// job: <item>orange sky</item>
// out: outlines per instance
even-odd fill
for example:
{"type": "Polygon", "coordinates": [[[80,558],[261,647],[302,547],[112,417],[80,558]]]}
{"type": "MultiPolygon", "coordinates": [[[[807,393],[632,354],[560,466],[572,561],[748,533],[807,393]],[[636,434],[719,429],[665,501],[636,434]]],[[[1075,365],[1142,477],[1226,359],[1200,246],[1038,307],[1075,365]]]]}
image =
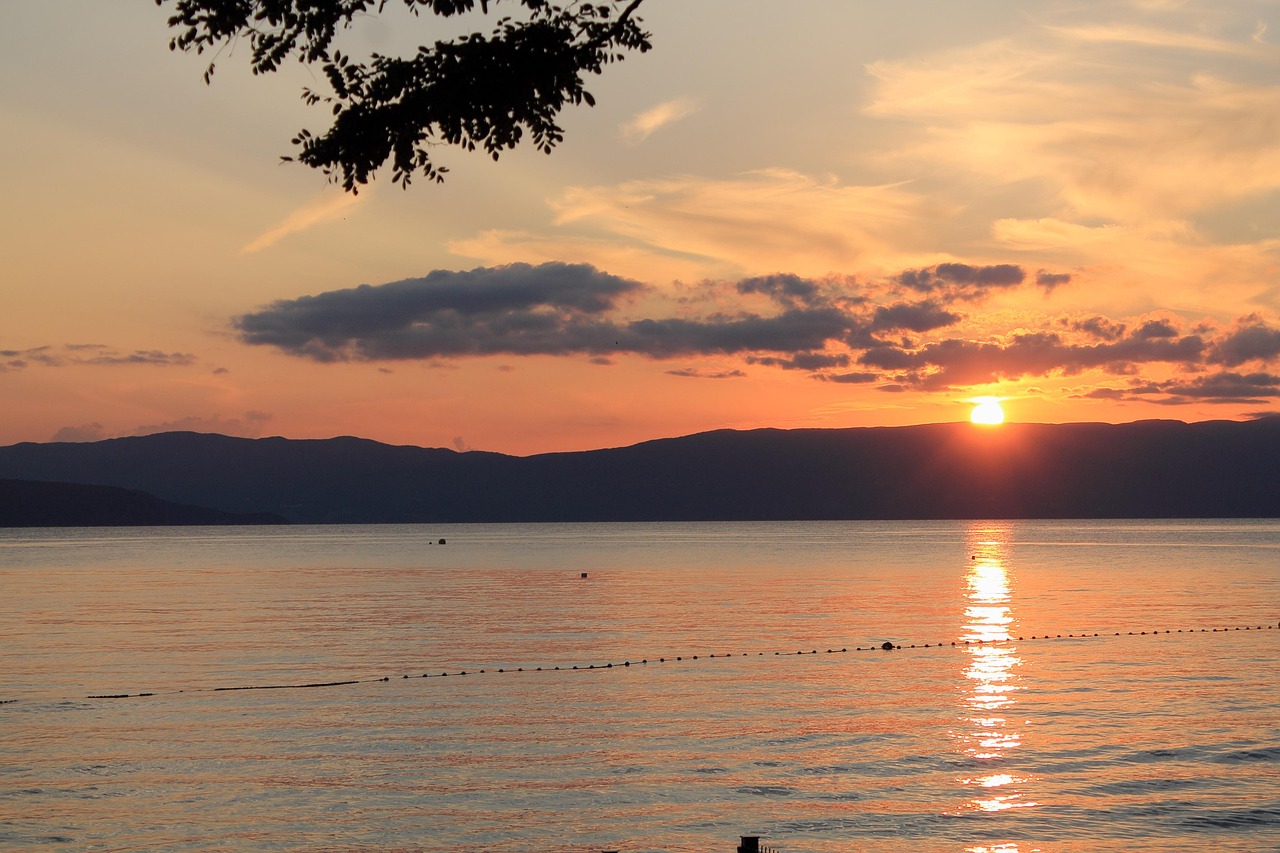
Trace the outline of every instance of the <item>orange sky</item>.
{"type": "MultiPolygon", "coordinates": [[[[436,159],[451,170],[446,183],[399,189],[383,178],[353,198],[301,166],[278,163],[296,130],[324,122],[297,97],[317,76],[293,64],[271,77],[252,78],[243,51],[224,54],[211,87],[200,82],[205,59],[168,52],[164,8],[52,0],[0,10],[0,116],[0,229],[4,306],[0,316],[0,442],[85,440],[173,429],[298,437],[353,434],[395,443],[526,453],[611,446],[723,427],[838,427],[964,420],[975,396],[1000,396],[1011,421],[1247,418],[1276,411],[1280,392],[1280,26],[1274,2],[860,3],[821,0],[780,8],[763,0],[648,0],[641,9],[656,48],[613,67],[589,86],[598,103],[563,115],[567,139],[551,157],[520,149],[495,162],[443,148],[436,159]]],[[[352,52],[405,50],[440,33],[395,14],[363,21],[347,38],[352,52]]]]}

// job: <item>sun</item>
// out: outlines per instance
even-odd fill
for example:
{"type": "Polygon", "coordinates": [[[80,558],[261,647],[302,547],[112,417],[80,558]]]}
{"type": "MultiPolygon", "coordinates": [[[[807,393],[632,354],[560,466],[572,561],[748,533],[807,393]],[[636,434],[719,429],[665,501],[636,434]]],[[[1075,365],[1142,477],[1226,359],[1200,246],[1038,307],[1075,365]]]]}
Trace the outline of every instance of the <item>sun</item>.
{"type": "Polygon", "coordinates": [[[971,412],[970,419],[972,423],[982,425],[997,425],[1003,423],[1005,416],[998,397],[979,397],[972,400],[976,404],[971,412]]]}

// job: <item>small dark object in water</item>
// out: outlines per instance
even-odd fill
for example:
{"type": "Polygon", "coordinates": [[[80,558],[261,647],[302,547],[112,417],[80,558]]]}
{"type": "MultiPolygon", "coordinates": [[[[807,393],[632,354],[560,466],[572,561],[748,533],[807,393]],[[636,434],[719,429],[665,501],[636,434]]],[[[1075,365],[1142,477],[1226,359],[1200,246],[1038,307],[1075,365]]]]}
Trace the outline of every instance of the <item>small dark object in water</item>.
{"type": "Polygon", "coordinates": [[[881,650],[892,650],[895,648],[894,644],[890,641],[885,641],[881,646],[881,650]]]}
{"type": "Polygon", "coordinates": [[[439,539],[437,544],[441,545],[445,545],[446,544],[446,540],[444,538],[440,538],[442,539],[439,539]]]}
{"type": "Polygon", "coordinates": [[[586,572],[582,572],[580,576],[582,578],[586,578],[588,577],[588,573],[586,572]]]}

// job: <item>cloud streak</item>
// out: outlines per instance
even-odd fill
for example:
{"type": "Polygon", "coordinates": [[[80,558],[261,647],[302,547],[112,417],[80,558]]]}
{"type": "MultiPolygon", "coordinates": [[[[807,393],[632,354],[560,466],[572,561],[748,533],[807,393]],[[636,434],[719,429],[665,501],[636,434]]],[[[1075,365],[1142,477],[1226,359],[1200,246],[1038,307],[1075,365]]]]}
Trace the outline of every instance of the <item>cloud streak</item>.
{"type": "Polygon", "coordinates": [[[162,423],[144,425],[119,433],[109,433],[100,422],[93,422],[77,425],[64,426],[56,431],[51,440],[55,442],[93,442],[115,437],[151,435],[164,432],[185,431],[217,434],[250,438],[261,437],[266,425],[272,418],[270,414],[258,411],[247,411],[240,417],[224,417],[216,414],[208,417],[192,416],[162,423]]]}
{"type": "Polygon", "coordinates": [[[632,119],[621,126],[621,135],[630,142],[636,143],[644,140],[661,128],[678,121],[696,112],[699,106],[690,98],[678,98],[664,102],[638,114],[632,119]]]}
{"type": "Polygon", "coordinates": [[[349,213],[355,206],[364,202],[368,194],[367,192],[356,195],[349,193],[338,193],[334,191],[317,197],[288,214],[281,222],[258,235],[241,249],[241,254],[251,254],[274,246],[286,237],[306,231],[318,225],[341,217],[349,213]]]}
{"type": "Polygon", "coordinates": [[[1280,189],[1280,150],[1274,145],[1274,128],[1280,117],[1280,85],[1259,85],[1256,79],[1273,80],[1277,51],[1259,44],[1176,29],[1109,23],[1084,26],[1049,27],[1011,39],[920,58],[872,63],[868,69],[877,83],[867,114],[915,123],[921,132],[901,156],[914,163],[941,163],[983,180],[1006,184],[1036,180],[1052,190],[1060,208],[1044,212],[1070,220],[1098,219],[1121,224],[1190,218],[1224,204],[1280,189]],[[1168,52],[1158,60],[1133,48],[1137,46],[1168,52]]]}
{"type": "MultiPolygon", "coordinates": [[[[558,228],[660,259],[678,258],[691,266],[721,274],[754,274],[781,269],[812,276],[899,254],[903,245],[927,245],[929,224],[944,220],[957,209],[919,194],[901,185],[848,185],[831,178],[819,178],[784,169],[764,169],[725,179],[684,176],[629,182],[611,186],[573,187],[551,202],[558,228]]],[[[477,251],[493,257],[502,247],[462,241],[450,247],[459,252],[477,251]]]]}
{"type": "Polygon", "coordinates": [[[0,350],[0,372],[11,370],[22,370],[33,366],[57,368],[82,365],[97,366],[188,366],[198,362],[198,358],[190,353],[155,350],[137,350],[125,352],[100,344],[66,344],[61,346],[46,345],[18,350],[0,350]]]}

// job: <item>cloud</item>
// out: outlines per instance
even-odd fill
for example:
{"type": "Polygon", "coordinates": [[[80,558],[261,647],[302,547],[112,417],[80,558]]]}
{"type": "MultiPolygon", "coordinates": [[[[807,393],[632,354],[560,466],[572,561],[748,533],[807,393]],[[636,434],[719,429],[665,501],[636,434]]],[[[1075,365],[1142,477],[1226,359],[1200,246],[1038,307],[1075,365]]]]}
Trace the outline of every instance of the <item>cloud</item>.
{"type": "Polygon", "coordinates": [[[422,359],[500,354],[524,355],[611,352],[619,348],[609,340],[624,331],[601,317],[625,298],[636,296],[645,289],[640,283],[605,274],[586,265],[548,263],[536,267],[525,264],[460,272],[437,270],[424,277],[375,286],[368,285],[273,303],[262,310],[236,318],[233,323],[245,343],[272,345],[286,352],[322,361],[422,359]]]}
{"type": "MultiPolygon", "coordinates": [[[[818,376],[819,379],[835,383],[848,384],[864,384],[874,382],[880,379],[880,374],[876,373],[860,372],[849,372],[851,373],[831,374],[822,374],[818,376]]],[[[881,390],[895,390],[897,389],[885,388],[881,390]]]]}
{"type": "Polygon", "coordinates": [[[1187,398],[1198,399],[1213,398],[1230,402],[1252,402],[1262,398],[1280,397],[1280,375],[1261,372],[1242,374],[1231,372],[1221,372],[1212,375],[1197,377],[1189,382],[1181,381],[1162,383],[1157,386],[1160,390],[1174,398],[1187,398]]]}
{"type": "Polygon", "coordinates": [[[1280,255],[1280,239],[1259,239],[1256,228],[1251,232],[1252,242],[1230,243],[1212,242],[1190,222],[1152,219],[1136,223],[1072,223],[1053,217],[1033,219],[997,219],[992,226],[992,237],[1010,255],[1031,254],[1041,263],[1070,264],[1084,270],[1072,279],[1072,287],[1048,292],[1065,291],[1063,300],[1073,300],[1081,307],[1119,312],[1147,311],[1157,307],[1217,314],[1229,306],[1233,312],[1275,308],[1275,269],[1280,255]]]}
{"type": "MultiPolygon", "coordinates": [[[[43,345],[19,350],[0,350],[0,358],[5,359],[2,363],[6,370],[21,370],[33,365],[52,367],[60,367],[69,362],[66,357],[57,354],[57,348],[49,345],[43,345]]],[[[64,352],[69,348],[63,347],[64,352]]]]}
{"type": "MultiPolygon", "coordinates": [[[[1043,286],[1016,264],[978,265],[950,262],[869,279],[832,275],[819,278],[780,273],[727,281],[708,280],[663,291],[580,264],[520,264],[458,272],[438,270],[420,278],[283,300],[233,320],[242,341],[320,362],[422,360],[444,365],[465,358],[530,355],[576,357],[605,366],[626,355],[665,361],[695,357],[731,357],[746,365],[806,372],[824,381],[938,392],[1036,377],[1093,375],[1104,381],[1077,394],[1090,399],[1200,399],[1208,401],[1255,399],[1268,395],[1264,372],[1206,375],[1212,366],[1264,365],[1280,359],[1280,331],[1260,315],[1250,315],[1227,327],[1162,311],[1117,319],[1100,313],[1046,318],[1021,314],[1040,327],[1016,328],[1002,334],[974,333],[990,318],[956,312],[948,300],[973,309],[991,294],[1043,286]],[[1147,373],[1154,365],[1157,378],[1116,391],[1108,380],[1147,373]],[[902,293],[928,293],[925,299],[903,300],[902,293]]],[[[737,378],[741,369],[668,368],[669,375],[696,378],[737,378]]]]}
{"type": "MultiPolygon", "coordinates": [[[[1280,375],[1263,372],[1245,374],[1224,371],[1192,378],[1157,381],[1136,381],[1126,388],[1099,387],[1075,396],[1083,398],[1125,402],[1138,401],[1170,405],[1186,405],[1202,403],[1231,404],[1261,403],[1280,396],[1280,375]]],[[[1279,416],[1274,412],[1251,412],[1253,418],[1279,416]]]]}
{"type": "Polygon", "coordinates": [[[1250,361],[1259,361],[1268,362],[1280,358],[1280,329],[1271,328],[1254,315],[1243,320],[1242,324],[1215,343],[1210,361],[1230,367],[1235,367],[1250,361]]]}
{"type": "MultiPolygon", "coordinates": [[[[897,258],[904,245],[932,248],[931,224],[949,220],[957,209],[897,185],[855,186],[782,169],[766,169],[722,180],[688,176],[627,182],[615,186],[573,187],[551,202],[557,226],[575,248],[588,235],[667,262],[673,257],[714,276],[727,277],[785,269],[803,276],[816,276],[857,264],[874,265],[897,258]]],[[[450,245],[453,251],[484,248],[492,254],[501,247],[463,243],[450,245]]]]}
{"type": "Polygon", "coordinates": [[[1037,272],[1036,283],[1047,291],[1053,291],[1056,287],[1070,283],[1072,279],[1072,275],[1067,273],[1051,273],[1042,269],[1037,272]]]}
{"type": "Polygon", "coordinates": [[[157,366],[188,365],[196,363],[198,359],[193,354],[176,352],[168,353],[157,350],[136,350],[131,353],[102,352],[91,357],[76,359],[74,363],[96,365],[153,365],[157,366]]]}
{"type": "Polygon", "coordinates": [[[579,264],[548,263],[537,266],[518,264],[460,272],[437,270],[424,277],[376,286],[369,285],[281,301],[232,320],[242,342],[273,347],[320,362],[459,358],[495,355],[583,355],[598,358],[629,353],[657,359],[718,354],[780,354],[770,363],[808,369],[848,364],[848,356],[819,356],[830,344],[857,345],[870,339],[875,331],[906,326],[932,328],[955,318],[931,303],[890,305],[885,313],[874,315],[865,298],[844,290],[852,283],[843,278],[807,279],[792,275],[763,276],[717,286],[721,295],[766,296],[768,312],[734,306],[702,315],[690,313],[688,304],[665,304],[666,315],[634,318],[624,316],[629,302],[649,292],[643,285],[579,264]]]}
{"type": "Polygon", "coordinates": [[[926,300],[918,303],[908,303],[902,302],[877,307],[873,315],[872,328],[876,331],[907,330],[921,333],[955,324],[962,317],[944,309],[934,301],[926,300]]]}
{"type": "Polygon", "coordinates": [[[51,442],[92,442],[101,440],[108,437],[104,431],[103,424],[96,422],[74,426],[66,426],[59,429],[52,437],[51,442]]]}
{"type": "Polygon", "coordinates": [[[270,414],[258,411],[247,411],[240,417],[225,418],[217,414],[207,417],[193,416],[156,424],[139,426],[127,434],[136,436],[149,435],[165,432],[186,431],[252,438],[260,437],[266,425],[273,418],[270,414]]]}
{"type": "Polygon", "coordinates": [[[944,293],[955,299],[980,299],[994,291],[1018,287],[1026,280],[1026,272],[1022,267],[1012,264],[977,266],[961,263],[942,263],[930,268],[905,271],[898,276],[898,281],[906,288],[923,293],[944,293]]]}
{"type": "Polygon", "coordinates": [[[1127,391],[1120,389],[1105,387],[1093,388],[1087,392],[1073,396],[1086,399],[1110,400],[1121,401],[1131,399],[1130,395],[1127,391]]]}
{"type": "Polygon", "coordinates": [[[240,417],[227,418],[217,415],[206,417],[193,416],[156,424],[142,425],[128,431],[117,433],[108,432],[101,423],[94,422],[73,426],[65,426],[56,431],[51,442],[93,442],[115,437],[151,435],[164,432],[187,431],[253,438],[261,435],[265,426],[272,418],[270,414],[258,411],[247,411],[240,417]]]}
{"type": "Polygon", "coordinates": [[[789,370],[797,370],[814,371],[837,367],[842,368],[848,366],[852,357],[847,353],[806,352],[797,354],[791,357],[761,356],[750,356],[746,359],[749,364],[767,366],[774,366],[789,370]]]}
{"type": "MultiPolygon", "coordinates": [[[[1055,331],[1016,333],[995,341],[975,341],[950,338],[913,347],[884,344],[870,347],[858,357],[859,364],[897,373],[897,381],[919,390],[936,390],[1047,375],[1076,376],[1091,370],[1113,375],[1137,375],[1145,365],[1163,364],[1191,374],[1215,364],[1234,366],[1250,361],[1268,363],[1280,360],[1280,331],[1256,317],[1245,318],[1233,329],[1208,338],[1198,330],[1186,335],[1170,319],[1150,319],[1134,324],[1118,323],[1096,315],[1085,320],[1057,322],[1086,336],[1085,342],[1068,341],[1055,331]]],[[[1221,372],[1192,378],[1142,382],[1121,391],[1105,386],[1077,395],[1095,399],[1137,399],[1140,394],[1159,394],[1168,399],[1198,399],[1224,403],[1270,396],[1271,374],[1221,372]]]]}
{"type": "Polygon", "coordinates": [[[643,141],[660,128],[680,120],[697,111],[698,107],[695,101],[687,98],[677,98],[657,105],[637,115],[631,120],[621,126],[621,135],[632,143],[643,141]]]}
{"type": "Polygon", "coordinates": [[[1064,319],[1060,321],[1063,325],[1069,325],[1072,329],[1084,332],[1093,337],[1106,341],[1115,341],[1124,335],[1126,328],[1126,324],[1114,322],[1100,315],[1096,315],[1083,320],[1071,321],[1064,319]]]}
{"type": "Polygon", "coordinates": [[[1136,26],[1124,21],[1033,29],[1012,37],[952,51],[869,65],[875,84],[868,114],[907,123],[913,136],[899,156],[904,160],[1003,185],[1035,182],[1049,190],[1043,213],[1069,219],[1099,218],[1117,224],[1187,218],[1233,202],[1280,189],[1280,149],[1274,144],[1276,123],[1280,120],[1280,87],[1273,82],[1276,51],[1229,33],[1204,33],[1205,20],[1173,17],[1161,28],[1136,26]]]}
{"type": "Polygon", "coordinates": [[[317,225],[346,215],[357,205],[362,203],[369,195],[368,190],[358,195],[333,190],[316,197],[291,212],[278,224],[258,235],[241,249],[241,254],[250,254],[273,246],[285,237],[305,231],[317,225]]]}
{"type": "Polygon", "coordinates": [[[1256,50],[1246,43],[1163,29],[1126,24],[1111,23],[1091,26],[1050,27],[1049,30],[1069,40],[1085,43],[1110,43],[1211,53],[1230,54],[1248,56],[1257,54],[1256,50]]]}
{"type": "Polygon", "coordinates": [[[886,370],[908,371],[913,377],[907,383],[919,388],[937,390],[958,386],[993,383],[1002,380],[1059,373],[1072,376],[1091,369],[1117,374],[1132,372],[1135,365],[1156,362],[1194,365],[1202,358],[1206,349],[1205,342],[1195,334],[1172,339],[1131,335],[1112,342],[1081,345],[1067,342],[1055,332],[1012,334],[1007,341],[986,342],[952,339],[929,343],[914,350],[888,345],[868,349],[858,360],[861,364],[886,370]]]}
{"type": "Polygon", "coordinates": [[[604,273],[588,266],[551,263],[535,267],[521,264],[462,272],[436,271],[423,278],[339,291],[277,302],[257,312],[236,318],[233,323],[245,343],[274,346],[286,352],[320,361],[426,359],[497,355],[608,355],[628,353],[657,358],[756,352],[807,352],[823,349],[829,343],[862,335],[863,319],[810,293],[798,303],[794,295],[808,286],[797,282],[789,292],[784,286],[747,283],[747,293],[763,287],[780,303],[776,313],[763,314],[744,311],[700,317],[621,318],[622,302],[645,291],[641,284],[604,273]]]}
{"type": "Polygon", "coordinates": [[[757,293],[764,294],[789,307],[807,306],[811,305],[820,298],[821,291],[817,281],[792,274],[776,274],[749,278],[737,283],[736,288],[739,293],[744,294],[757,293]]]}
{"type": "Polygon", "coordinates": [[[664,371],[669,375],[685,378],[712,379],[726,379],[743,378],[747,375],[742,370],[706,371],[694,368],[683,368],[664,371]]]}
{"type": "Polygon", "coordinates": [[[59,346],[47,345],[19,350],[0,350],[0,370],[20,370],[34,365],[57,368],[80,365],[101,366],[131,366],[136,365],[159,366],[184,366],[197,363],[199,359],[190,353],[149,350],[120,351],[101,344],[66,344],[59,346]]]}

